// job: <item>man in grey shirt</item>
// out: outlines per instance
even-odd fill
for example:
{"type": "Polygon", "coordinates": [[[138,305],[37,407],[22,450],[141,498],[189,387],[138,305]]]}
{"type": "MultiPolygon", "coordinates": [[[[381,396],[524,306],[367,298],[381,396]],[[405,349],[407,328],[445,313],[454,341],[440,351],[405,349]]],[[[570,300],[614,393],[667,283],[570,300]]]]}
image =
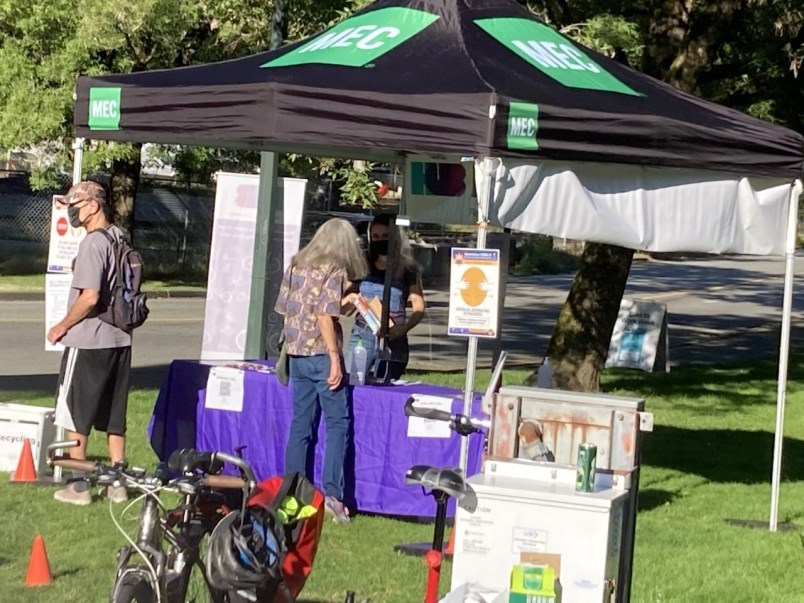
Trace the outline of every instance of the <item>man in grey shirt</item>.
{"type": "MultiPolygon", "coordinates": [[[[65,347],[60,373],[55,418],[56,424],[66,429],[68,439],[77,440],[80,444],[68,451],[73,459],[85,459],[87,439],[92,428],[106,432],[108,448],[112,463],[124,460],[127,403],[130,375],[131,351],[131,334],[100,319],[97,315],[111,302],[111,291],[115,276],[115,247],[101,229],[105,229],[114,240],[121,240],[125,233],[110,223],[111,212],[105,187],[95,181],[82,181],[72,187],[64,198],[72,227],[85,227],[88,234],[80,244],[73,268],[73,275],[66,316],[48,331],[47,338],[52,343],[61,342],[65,347]]],[[[78,478],[54,494],[55,500],[78,505],[88,505],[92,499],[88,483],[78,478]]],[[[106,494],[116,503],[127,499],[125,488],[109,486],[106,494]]]]}

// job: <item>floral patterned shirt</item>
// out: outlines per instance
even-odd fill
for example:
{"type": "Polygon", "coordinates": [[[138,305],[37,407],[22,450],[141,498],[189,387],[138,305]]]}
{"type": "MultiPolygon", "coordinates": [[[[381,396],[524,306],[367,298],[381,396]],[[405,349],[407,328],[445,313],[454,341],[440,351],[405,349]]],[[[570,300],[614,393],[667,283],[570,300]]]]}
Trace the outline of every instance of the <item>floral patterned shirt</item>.
{"type": "MultiPolygon", "coordinates": [[[[336,318],[340,315],[341,301],[344,293],[350,284],[345,269],[332,267],[302,268],[290,266],[284,273],[274,311],[284,316],[284,331],[288,355],[309,356],[327,353],[327,347],[317,322],[316,315],[325,314],[336,318]]],[[[340,327],[336,321],[336,333],[339,347],[343,347],[340,327]]]]}

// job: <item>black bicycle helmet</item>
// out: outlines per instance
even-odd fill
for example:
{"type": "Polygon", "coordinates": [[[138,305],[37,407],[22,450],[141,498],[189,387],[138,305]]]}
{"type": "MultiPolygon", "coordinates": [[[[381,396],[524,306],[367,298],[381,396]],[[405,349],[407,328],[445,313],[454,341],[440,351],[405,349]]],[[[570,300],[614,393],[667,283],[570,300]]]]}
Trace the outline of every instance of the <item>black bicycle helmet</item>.
{"type": "Polygon", "coordinates": [[[281,581],[281,548],[277,520],[267,511],[254,512],[247,510],[242,522],[240,511],[234,511],[226,515],[217,525],[210,536],[205,558],[207,577],[211,586],[220,590],[241,590],[262,587],[273,581],[281,581]]]}

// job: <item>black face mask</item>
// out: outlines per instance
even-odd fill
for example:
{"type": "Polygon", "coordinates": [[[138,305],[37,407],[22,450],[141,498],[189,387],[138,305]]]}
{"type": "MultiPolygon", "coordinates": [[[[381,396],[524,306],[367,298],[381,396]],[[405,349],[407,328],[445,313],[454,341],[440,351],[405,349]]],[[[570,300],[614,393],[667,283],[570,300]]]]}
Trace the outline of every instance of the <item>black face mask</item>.
{"type": "Polygon", "coordinates": [[[388,256],[388,240],[375,240],[369,242],[369,254],[372,259],[376,259],[380,256],[388,256]]]}
{"type": "Polygon", "coordinates": [[[80,208],[73,206],[69,206],[67,209],[69,221],[72,227],[77,228],[84,226],[80,219],[80,208]]]}

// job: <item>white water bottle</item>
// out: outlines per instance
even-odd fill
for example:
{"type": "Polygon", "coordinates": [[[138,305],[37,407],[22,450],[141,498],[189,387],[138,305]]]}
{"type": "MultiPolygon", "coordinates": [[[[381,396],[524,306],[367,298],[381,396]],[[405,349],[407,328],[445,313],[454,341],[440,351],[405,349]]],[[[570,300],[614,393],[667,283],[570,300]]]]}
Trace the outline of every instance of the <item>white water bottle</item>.
{"type": "Polygon", "coordinates": [[[553,370],[550,364],[549,358],[545,358],[537,373],[537,387],[542,388],[553,388],[553,370]]]}
{"type": "Polygon", "coordinates": [[[350,384],[355,385],[363,385],[365,382],[367,363],[367,351],[362,342],[362,338],[358,338],[357,343],[352,353],[350,372],[350,384]]]}

